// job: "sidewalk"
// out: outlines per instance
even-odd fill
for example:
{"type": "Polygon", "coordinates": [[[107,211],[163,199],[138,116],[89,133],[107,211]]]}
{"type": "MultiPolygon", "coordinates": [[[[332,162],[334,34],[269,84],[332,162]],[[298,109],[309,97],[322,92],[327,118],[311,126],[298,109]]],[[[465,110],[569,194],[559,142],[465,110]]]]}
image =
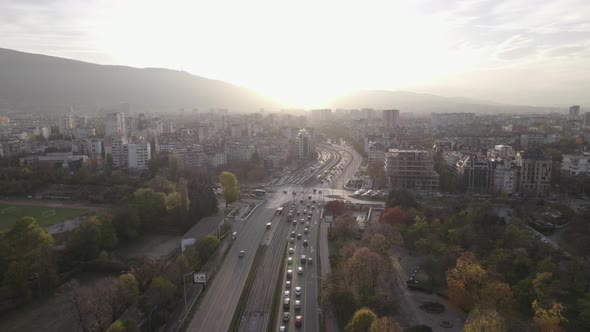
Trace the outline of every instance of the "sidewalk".
{"type": "MultiPolygon", "coordinates": [[[[184,299],[181,298],[181,300],[165,326],[161,331],[172,332],[178,331],[187,317],[186,315],[190,310],[203,290],[203,285],[192,284],[192,280],[188,277],[185,279],[186,283],[186,295],[187,307],[185,311],[184,299]]],[[[214,274],[223,262],[222,258],[229,248],[231,248],[232,240],[227,237],[222,240],[219,248],[208,261],[199,272],[206,273],[208,279],[214,274]]],[[[209,284],[212,280],[208,280],[209,284]]]]}

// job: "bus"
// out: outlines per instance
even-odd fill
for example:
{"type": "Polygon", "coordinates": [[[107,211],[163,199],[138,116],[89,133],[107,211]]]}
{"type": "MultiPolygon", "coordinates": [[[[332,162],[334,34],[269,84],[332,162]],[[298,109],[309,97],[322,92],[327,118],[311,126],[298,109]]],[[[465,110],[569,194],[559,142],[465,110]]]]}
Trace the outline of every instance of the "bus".
{"type": "Polygon", "coordinates": [[[255,189],[253,192],[255,196],[261,197],[266,195],[266,191],[261,189],[255,189]]]}

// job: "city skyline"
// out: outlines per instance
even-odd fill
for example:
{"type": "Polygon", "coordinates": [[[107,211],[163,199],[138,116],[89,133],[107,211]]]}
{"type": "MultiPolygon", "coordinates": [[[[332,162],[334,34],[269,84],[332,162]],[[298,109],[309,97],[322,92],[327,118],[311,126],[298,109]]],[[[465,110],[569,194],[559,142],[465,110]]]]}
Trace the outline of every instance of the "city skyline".
{"type": "Polygon", "coordinates": [[[288,5],[262,1],[244,3],[218,2],[214,3],[179,1],[172,4],[104,1],[92,1],[81,4],[69,1],[9,1],[0,4],[0,46],[25,51],[105,64],[181,69],[196,75],[222,80],[256,90],[289,106],[311,108],[324,106],[329,99],[352,90],[365,89],[404,90],[448,96],[459,96],[514,104],[555,106],[587,103],[590,66],[590,24],[584,16],[590,5],[583,1],[466,1],[441,3],[427,0],[408,3],[371,2],[362,6],[332,2],[300,2],[288,5]]]}

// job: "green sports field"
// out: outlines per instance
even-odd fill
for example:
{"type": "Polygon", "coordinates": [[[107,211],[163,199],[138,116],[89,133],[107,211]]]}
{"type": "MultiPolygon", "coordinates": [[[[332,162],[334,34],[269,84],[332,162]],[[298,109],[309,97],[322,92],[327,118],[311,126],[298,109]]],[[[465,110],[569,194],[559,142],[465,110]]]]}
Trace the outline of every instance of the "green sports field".
{"type": "Polygon", "coordinates": [[[92,211],[80,209],[75,209],[55,207],[35,206],[29,206],[5,204],[0,204],[0,233],[8,230],[21,218],[27,216],[34,217],[39,225],[43,227],[47,227],[60,222],[74,218],[83,214],[86,214],[92,211]]]}

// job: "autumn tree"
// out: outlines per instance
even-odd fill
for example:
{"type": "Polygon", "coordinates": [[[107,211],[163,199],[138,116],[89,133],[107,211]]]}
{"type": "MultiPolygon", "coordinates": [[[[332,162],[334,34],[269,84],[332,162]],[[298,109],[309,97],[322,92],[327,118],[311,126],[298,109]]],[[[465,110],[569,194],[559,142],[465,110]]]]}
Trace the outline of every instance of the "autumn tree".
{"type": "Polygon", "coordinates": [[[122,302],[128,306],[136,304],[139,296],[139,290],[137,281],[134,275],[130,273],[127,273],[120,276],[117,285],[118,292],[122,302]]]}
{"type": "Polygon", "coordinates": [[[382,214],[380,220],[382,222],[387,223],[393,226],[394,225],[405,224],[408,220],[408,214],[404,211],[398,207],[393,207],[395,208],[385,208],[385,209],[382,214]]]}
{"type": "Polygon", "coordinates": [[[336,218],[333,223],[333,228],[331,234],[335,237],[342,240],[351,239],[356,237],[358,228],[358,224],[355,217],[350,214],[344,214],[346,215],[341,215],[336,218]]]}
{"type": "Polygon", "coordinates": [[[558,302],[552,301],[545,303],[540,302],[542,301],[535,300],[532,305],[534,313],[534,317],[533,320],[535,324],[540,330],[542,332],[554,332],[563,331],[563,328],[560,327],[560,323],[567,321],[563,314],[564,308],[562,304],[558,302]]]}
{"type": "Polygon", "coordinates": [[[371,326],[375,320],[377,320],[375,313],[368,308],[361,308],[355,312],[350,322],[346,326],[344,330],[346,332],[368,332],[371,326]]]}
{"type": "Polygon", "coordinates": [[[390,263],[378,254],[365,247],[357,249],[353,256],[346,261],[346,268],[348,272],[347,278],[353,290],[362,297],[375,296],[377,288],[381,289],[385,287],[388,272],[390,271],[390,263]]]}
{"type": "Polygon", "coordinates": [[[381,317],[381,318],[374,320],[369,329],[369,332],[404,332],[403,328],[394,318],[390,317],[381,317]]]}
{"type": "Polygon", "coordinates": [[[156,176],[151,180],[150,179],[149,184],[150,188],[157,192],[163,193],[167,195],[175,191],[176,189],[174,183],[161,176],[156,176]]]}
{"type": "Polygon", "coordinates": [[[484,306],[476,306],[469,314],[464,326],[464,332],[501,332],[508,331],[506,324],[503,317],[492,307],[484,306]]]}
{"type": "Polygon", "coordinates": [[[219,178],[225,200],[226,200],[226,206],[238,200],[239,198],[239,190],[238,181],[235,175],[231,172],[223,171],[219,178]]]}
{"type": "Polygon", "coordinates": [[[486,271],[479,265],[474,254],[470,252],[466,252],[457,259],[456,266],[447,272],[447,281],[448,293],[450,301],[465,310],[471,310],[479,298],[479,293],[486,281],[487,275],[486,271]]]}
{"type": "Polygon", "coordinates": [[[326,203],[324,208],[327,214],[332,214],[330,215],[338,216],[344,214],[350,210],[350,209],[347,204],[343,201],[339,200],[333,200],[326,203]]]}
{"type": "Polygon", "coordinates": [[[137,237],[139,229],[140,223],[139,216],[136,209],[125,207],[116,210],[113,220],[113,226],[115,227],[117,234],[120,238],[129,240],[137,237]]]}

